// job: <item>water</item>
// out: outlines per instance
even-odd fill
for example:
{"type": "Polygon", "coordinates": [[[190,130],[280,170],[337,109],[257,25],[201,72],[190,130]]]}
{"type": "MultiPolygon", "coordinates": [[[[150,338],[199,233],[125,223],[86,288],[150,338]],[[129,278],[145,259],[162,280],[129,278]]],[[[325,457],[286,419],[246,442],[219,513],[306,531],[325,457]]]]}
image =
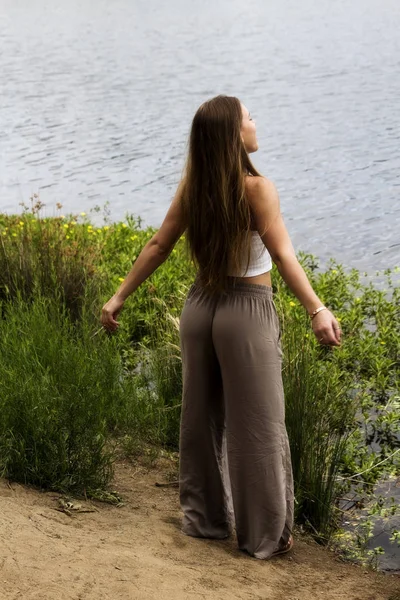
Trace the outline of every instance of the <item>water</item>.
{"type": "MultiPolygon", "coordinates": [[[[372,536],[367,543],[367,549],[372,550],[380,546],[384,549],[384,554],[378,556],[378,564],[381,569],[400,576],[400,545],[390,541],[393,530],[400,531],[400,514],[394,515],[390,514],[385,518],[372,516],[373,525],[372,536]]],[[[339,508],[344,511],[342,517],[342,527],[347,530],[361,532],[360,522],[365,520],[372,507],[373,501],[368,502],[365,494],[356,491],[358,483],[354,479],[350,489],[345,495],[346,499],[339,500],[339,508]],[[355,507],[355,501],[362,504],[362,507],[355,507]]],[[[376,498],[381,498],[382,508],[391,510],[393,497],[398,506],[400,502],[400,473],[381,480],[374,484],[372,491],[376,498]]],[[[372,435],[372,430],[368,427],[368,434],[373,438],[369,445],[370,449],[376,453],[381,452],[382,447],[379,442],[379,434],[372,435]]],[[[396,453],[400,452],[400,432],[398,432],[391,451],[396,453]]],[[[357,420],[362,424],[362,411],[357,411],[356,416],[357,420]]],[[[380,411],[372,410],[371,412],[375,419],[379,417],[380,411]]],[[[365,426],[360,425],[361,432],[365,433],[365,426]]],[[[375,463],[380,460],[376,458],[375,463]]]]}
{"type": "MultiPolygon", "coordinates": [[[[377,517],[373,517],[373,524],[372,537],[368,540],[367,549],[372,550],[377,547],[381,546],[385,553],[378,557],[379,568],[392,574],[400,575],[400,550],[398,545],[390,541],[393,529],[400,530],[400,515],[395,516],[391,515],[386,518],[377,517]]],[[[360,494],[355,493],[355,489],[351,489],[350,493],[346,495],[353,500],[349,501],[342,501],[339,505],[342,510],[346,511],[343,515],[342,528],[352,531],[356,530],[360,533],[360,520],[366,519],[372,503],[367,502],[363,508],[354,508],[354,499],[361,499],[360,494]]],[[[376,497],[382,497],[382,506],[388,509],[392,506],[391,502],[391,498],[400,499],[400,477],[392,476],[386,480],[379,482],[374,487],[373,491],[376,497]]]]}
{"type": "Polygon", "coordinates": [[[254,157],[257,168],[274,180],[280,193],[283,213],[296,249],[313,252],[325,261],[330,257],[369,273],[400,264],[400,175],[399,108],[400,4],[395,0],[304,0],[301,4],[291,0],[243,0],[146,2],[139,0],[0,0],[0,153],[0,209],[7,212],[20,211],[19,202],[28,202],[30,194],[37,191],[51,215],[57,201],[63,204],[62,213],[79,212],[110,201],[113,219],[120,219],[128,212],[142,216],[145,224],[160,226],[182,171],[188,133],[193,112],[204,99],[221,92],[240,96],[257,121],[260,150],[254,157]]]}
{"type": "Polygon", "coordinates": [[[128,212],[141,216],[146,224],[160,226],[182,172],[190,121],[199,103],[218,93],[237,94],[248,107],[257,123],[260,151],[252,157],[257,167],[277,183],[283,212],[295,249],[314,253],[325,263],[331,256],[374,277],[375,271],[400,265],[400,134],[399,130],[400,66],[400,4],[395,0],[268,0],[171,1],[115,0],[0,0],[0,211],[21,212],[20,202],[29,203],[30,194],[38,192],[48,214],[54,214],[57,201],[63,203],[62,213],[86,211],[109,200],[113,219],[118,220],[128,212]]]}

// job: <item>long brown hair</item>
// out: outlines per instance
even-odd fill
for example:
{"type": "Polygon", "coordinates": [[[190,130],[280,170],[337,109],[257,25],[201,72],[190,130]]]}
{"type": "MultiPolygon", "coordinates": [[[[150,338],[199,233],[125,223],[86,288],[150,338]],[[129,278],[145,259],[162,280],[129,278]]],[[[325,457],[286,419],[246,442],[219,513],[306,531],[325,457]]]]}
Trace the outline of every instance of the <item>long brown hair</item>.
{"type": "Polygon", "coordinates": [[[250,259],[251,214],[250,207],[245,194],[245,174],[260,175],[251,162],[241,138],[242,109],[240,101],[235,97],[220,95],[201,104],[194,117],[191,128],[182,196],[183,209],[187,226],[186,236],[189,253],[198,268],[198,274],[203,286],[211,293],[222,292],[226,289],[229,268],[239,269],[242,263],[242,256],[247,256],[247,266],[250,259]]]}

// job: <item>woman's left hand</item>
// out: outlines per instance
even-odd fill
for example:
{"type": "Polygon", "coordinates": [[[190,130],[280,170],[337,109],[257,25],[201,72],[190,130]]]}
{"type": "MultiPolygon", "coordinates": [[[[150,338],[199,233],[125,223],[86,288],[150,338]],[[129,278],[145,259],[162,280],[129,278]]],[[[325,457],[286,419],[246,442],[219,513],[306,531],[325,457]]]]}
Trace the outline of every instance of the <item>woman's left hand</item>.
{"type": "Polygon", "coordinates": [[[341,340],[341,329],[339,324],[332,313],[328,309],[319,312],[312,320],[312,328],[315,335],[320,344],[334,346],[340,346],[341,340]]]}
{"type": "Polygon", "coordinates": [[[101,320],[100,318],[102,324],[107,330],[111,332],[116,330],[120,324],[116,319],[121,311],[125,302],[116,296],[114,296],[102,307],[101,320]]]}

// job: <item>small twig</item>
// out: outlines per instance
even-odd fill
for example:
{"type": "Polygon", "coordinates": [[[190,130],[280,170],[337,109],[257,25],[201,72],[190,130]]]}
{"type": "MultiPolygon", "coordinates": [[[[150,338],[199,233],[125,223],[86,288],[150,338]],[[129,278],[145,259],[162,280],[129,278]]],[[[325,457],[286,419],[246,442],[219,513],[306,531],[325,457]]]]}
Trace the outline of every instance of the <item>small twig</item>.
{"type": "Polygon", "coordinates": [[[179,481],[173,481],[171,482],[165,483],[161,483],[157,482],[156,481],[155,486],[160,487],[179,487],[179,481]]]}
{"type": "Polygon", "coordinates": [[[350,502],[355,502],[358,501],[353,498],[349,499],[351,498],[338,497],[337,500],[340,500],[350,502]]]}
{"type": "Polygon", "coordinates": [[[337,509],[338,511],[343,513],[344,514],[345,514],[350,510],[354,507],[353,506],[357,504],[357,501],[353,500],[355,501],[350,501],[353,502],[353,505],[350,507],[346,509],[342,509],[338,507],[336,507],[336,511],[337,509]]]}
{"type": "Polygon", "coordinates": [[[73,516],[71,512],[67,509],[62,508],[52,507],[53,509],[66,514],[70,517],[72,518],[73,516]]]}
{"type": "Polygon", "coordinates": [[[164,407],[157,407],[156,410],[163,411],[168,411],[173,410],[177,408],[181,407],[182,403],[181,402],[175,405],[164,407]]]}
{"type": "Polygon", "coordinates": [[[306,517],[306,522],[312,529],[317,536],[321,535],[319,533],[308,519],[306,517]]]}
{"type": "Polygon", "coordinates": [[[104,328],[102,327],[100,327],[95,333],[91,335],[91,338],[95,337],[97,335],[102,331],[104,331],[104,328]]]}
{"type": "Polygon", "coordinates": [[[384,459],[373,465],[369,468],[353,476],[347,477],[336,477],[337,480],[350,480],[355,479],[359,476],[365,473],[370,471],[374,468],[390,459],[393,456],[399,452],[400,452],[400,448],[394,451],[394,452],[384,459]]]}

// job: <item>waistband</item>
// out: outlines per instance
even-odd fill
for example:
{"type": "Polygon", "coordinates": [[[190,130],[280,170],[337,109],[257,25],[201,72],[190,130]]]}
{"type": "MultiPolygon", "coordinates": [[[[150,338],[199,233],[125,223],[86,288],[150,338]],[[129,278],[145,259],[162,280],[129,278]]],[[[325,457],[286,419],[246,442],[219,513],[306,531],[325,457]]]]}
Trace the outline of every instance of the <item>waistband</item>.
{"type": "MultiPolygon", "coordinates": [[[[242,281],[238,281],[233,277],[228,277],[227,290],[227,295],[240,295],[273,299],[273,287],[259,284],[247,283],[242,281]]],[[[204,290],[203,286],[200,283],[197,278],[193,284],[193,289],[200,291],[204,290]]]]}

